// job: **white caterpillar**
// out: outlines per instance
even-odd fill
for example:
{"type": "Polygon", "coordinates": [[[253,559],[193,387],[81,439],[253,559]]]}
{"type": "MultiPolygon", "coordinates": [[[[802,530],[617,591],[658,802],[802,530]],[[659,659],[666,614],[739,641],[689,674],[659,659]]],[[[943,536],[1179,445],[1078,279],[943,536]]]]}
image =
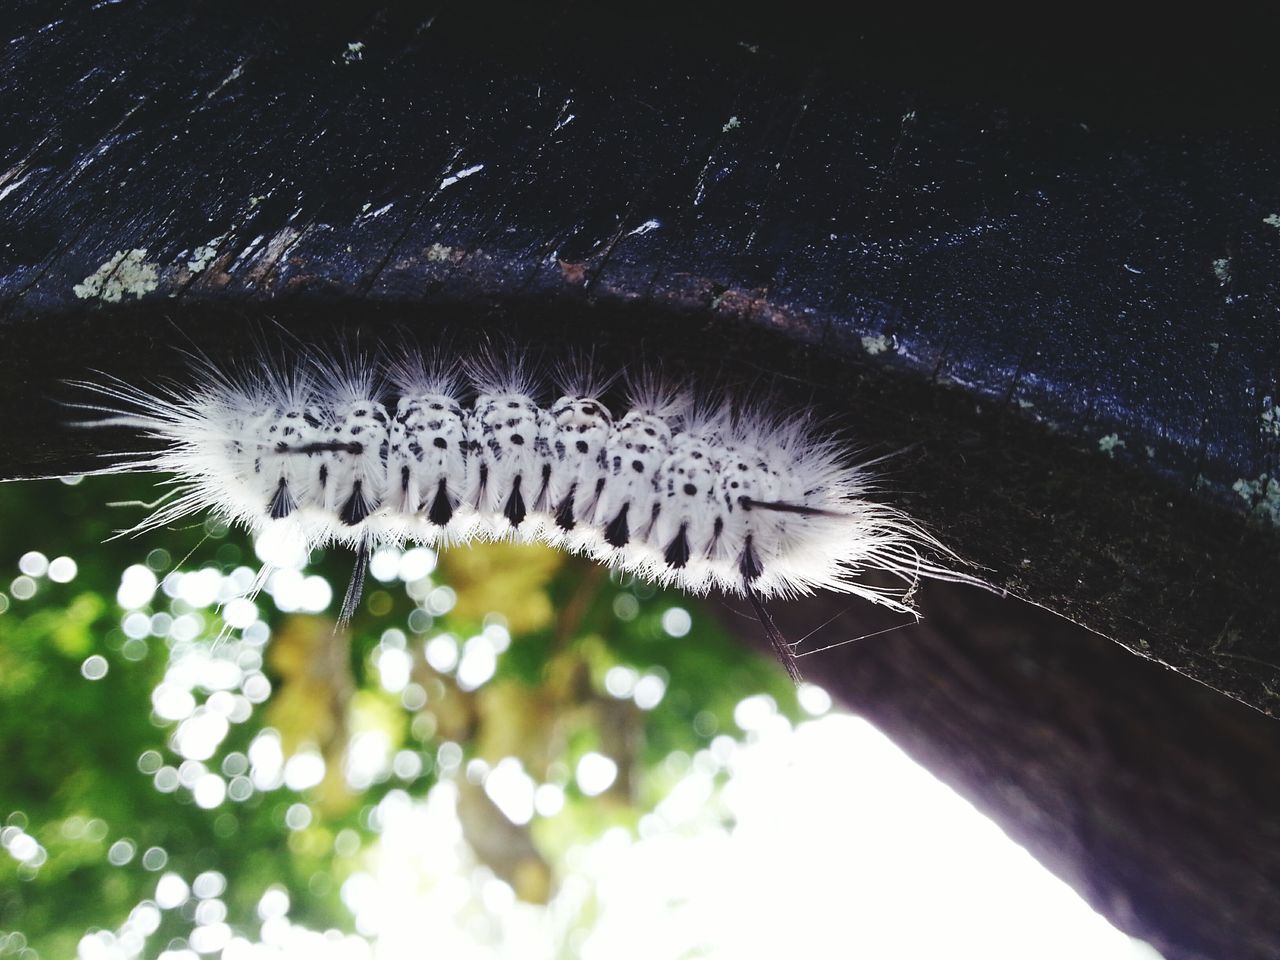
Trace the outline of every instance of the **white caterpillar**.
{"type": "Polygon", "coordinates": [[[542,541],[644,578],[699,594],[717,591],[749,598],[778,643],[760,601],[831,589],[906,612],[920,575],[968,580],[937,565],[927,555],[954,557],[898,510],[868,499],[869,474],[846,459],[835,440],[818,435],[808,419],[726,401],[711,403],[649,374],[631,380],[625,413],[617,417],[604,401],[610,379],[597,376],[586,363],[557,377],[560,396],[548,408],[539,404],[537,383],[520,362],[490,353],[467,364],[406,349],[395,360],[376,362],[359,356],[285,363],[263,354],[239,369],[221,369],[205,359],[195,363],[193,383],[148,389],[113,380],[79,383],[107,401],[79,405],[105,415],[92,424],[137,428],[158,443],[153,453],[114,456],[111,471],[173,473],[172,495],[134,530],[154,528],[206,510],[257,535],[272,526],[284,528],[307,548],[338,543],[355,549],[358,567],[340,616],[348,618],[357,604],[368,555],[382,545],[410,542],[444,546],[476,539],[542,541]],[[900,586],[871,585],[858,578],[864,569],[889,572],[900,586]]]}

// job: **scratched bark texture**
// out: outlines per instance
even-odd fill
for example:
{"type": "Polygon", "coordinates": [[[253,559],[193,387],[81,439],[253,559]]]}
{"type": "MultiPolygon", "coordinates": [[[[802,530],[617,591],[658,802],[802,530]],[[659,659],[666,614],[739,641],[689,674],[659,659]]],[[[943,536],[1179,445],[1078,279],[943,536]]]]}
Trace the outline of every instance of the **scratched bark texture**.
{"type": "MultiPolygon", "coordinates": [[[[125,0],[97,3],[11,2],[0,31],[0,476],[15,478],[91,468],[105,437],[65,428],[60,380],[97,367],[132,380],[179,375],[188,342],[220,356],[275,322],[308,341],[387,336],[394,324],[429,342],[501,330],[549,356],[591,343],[605,363],[646,358],[676,374],[807,403],[874,453],[906,450],[887,464],[886,490],[983,570],[997,588],[1047,608],[1268,714],[1280,708],[1276,379],[1280,342],[1280,167],[1271,23],[1221,19],[1157,33],[1145,22],[1062,23],[1018,35],[991,25],[870,15],[853,30],[789,5],[764,17],[737,8],[642,20],[563,2],[500,14],[435,4],[255,9],[251,4],[125,0]]],[[[1280,873],[1273,776],[1280,749],[1271,723],[1098,639],[1052,627],[1013,603],[943,592],[947,644],[878,642],[855,671],[815,657],[813,671],[924,755],[1087,891],[1108,915],[1176,957],[1280,955],[1274,905],[1280,873]],[[1030,704],[1034,677],[1056,677],[1052,704],[1030,704]]]]}

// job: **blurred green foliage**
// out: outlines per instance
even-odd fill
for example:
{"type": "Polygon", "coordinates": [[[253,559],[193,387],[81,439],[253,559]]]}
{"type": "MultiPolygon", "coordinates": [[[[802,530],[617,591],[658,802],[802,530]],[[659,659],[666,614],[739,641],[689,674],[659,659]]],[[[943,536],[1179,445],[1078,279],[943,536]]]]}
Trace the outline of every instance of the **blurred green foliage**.
{"type": "MultiPolygon", "coordinates": [[[[715,736],[733,732],[733,708],[748,694],[768,692],[787,716],[797,715],[795,692],[775,664],[743,650],[692,599],[617,577],[596,566],[537,547],[497,544],[450,550],[427,576],[372,582],[350,632],[336,633],[328,614],[282,613],[264,590],[253,625],[224,625],[217,603],[201,607],[184,598],[174,573],[216,568],[223,589],[259,564],[246,537],[210,524],[111,539],[112,527],[136,523],[155,486],[135,477],[0,484],[0,866],[0,957],[71,957],[87,930],[117,931],[127,956],[184,948],[200,924],[254,940],[260,928],[260,899],[272,887],[288,891],[291,921],[319,929],[352,930],[353,919],[339,892],[379,837],[378,803],[393,789],[420,799],[443,776],[459,784],[459,818],[476,856],[528,903],[547,902],[564,876],[568,852],[614,825],[633,829],[715,736]],[[474,780],[513,757],[534,783],[562,787],[563,808],[520,824],[505,816],[474,780]],[[200,914],[196,898],[156,911],[157,881],[171,872],[188,884],[201,875],[222,906],[200,914]],[[162,586],[132,614],[116,602],[124,571],[135,564],[152,569],[162,586]],[[278,742],[287,771],[295,753],[323,758],[323,773],[292,789],[266,759],[278,742]],[[590,752],[613,759],[618,772],[607,788],[589,797],[572,775],[590,752]],[[72,558],[77,569],[70,581],[20,572],[19,560],[40,567],[33,554],[72,558]],[[385,755],[370,774],[353,755],[372,735],[385,755]],[[468,681],[454,661],[475,655],[481,683],[468,681]]],[[[350,570],[350,558],[332,550],[314,555],[308,572],[323,574],[340,597],[350,570]]]]}

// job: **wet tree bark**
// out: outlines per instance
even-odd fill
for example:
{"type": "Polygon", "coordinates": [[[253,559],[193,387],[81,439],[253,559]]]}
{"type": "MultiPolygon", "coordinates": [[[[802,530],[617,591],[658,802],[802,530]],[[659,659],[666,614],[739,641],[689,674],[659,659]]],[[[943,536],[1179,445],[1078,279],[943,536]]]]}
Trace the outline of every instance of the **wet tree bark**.
{"type": "MultiPolygon", "coordinates": [[[[0,355],[0,475],[11,479],[93,468],[104,436],[66,428],[62,380],[98,367],[130,380],[182,374],[181,345],[233,352],[249,333],[276,322],[310,341],[406,326],[424,341],[499,329],[549,355],[590,343],[611,363],[646,359],[678,374],[807,405],[876,453],[894,452],[885,491],[974,563],[997,589],[1039,604],[1261,711],[1275,712],[1280,681],[1276,364],[1280,351],[1280,154],[1268,53],[1269,24],[1197,24],[1155,35],[1147,23],[1059,25],[1060,47],[989,24],[894,22],[879,14],[850,31],[805,13],[687,12],[678,23],[601,16],[567,2],[500,18],[433,4],[260,11],[245,3],[17,3],[0,28],[0,355]]],[[[1270,790],[1276,743],[1269,721],[1141,665],[1104,641],[1059,637],[991,596],[933,600],[915,638],[825,660],[814,673],[968,788],[1114,918],[1177,957],[1280,954],[1280,934],[1262,905],[1275,897],[1280,858],[1270,790]],[[1154,789],[1180,812],[1161,816],[1154,789]]]]}

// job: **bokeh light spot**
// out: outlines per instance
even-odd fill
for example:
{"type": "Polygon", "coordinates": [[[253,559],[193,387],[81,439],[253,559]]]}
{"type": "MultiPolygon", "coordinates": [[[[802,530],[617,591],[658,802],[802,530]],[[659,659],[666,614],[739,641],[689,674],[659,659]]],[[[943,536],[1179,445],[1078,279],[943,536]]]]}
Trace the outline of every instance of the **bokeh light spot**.
{"type": "Polygon", "coordinates": [[[88,657],[81,664],[81,675],[89,680],[94,681],[102,679],[107,675],[109,667],[108,662],[103,656],[95,654],[88,657]]]}
{"type": "Polygon", "coordinates": [[[579,789],[587,796],[596,796],[606,791],[616,780],[618,768],[614,760],[602,754],[592,751],[583,755],[577,765],[575,776],[579,789]]]}
{"type": "Polygon", "coordinates": [[[37,551],[30,551],[19,557],[18,568],[21,573],[31,577],[43,577],[48,569],[49,561],[45,555],[37,551]]]}
{"type": "Polygon", "coordinates": [[[686,636],[691,631],[692,621],[690,614],[681,607],[672,607],[663,612],[661,620],[662,628],[669,636],[678,638],[686,636]]]}
{"type": "Polygon", "coordinates": [[[72,558],[65,556],[60,556],[51,561],[48,568],[48,578],[52,581],[58,583],[67,583],[74,579],[78,572],[78,566],[72,558]]]}

